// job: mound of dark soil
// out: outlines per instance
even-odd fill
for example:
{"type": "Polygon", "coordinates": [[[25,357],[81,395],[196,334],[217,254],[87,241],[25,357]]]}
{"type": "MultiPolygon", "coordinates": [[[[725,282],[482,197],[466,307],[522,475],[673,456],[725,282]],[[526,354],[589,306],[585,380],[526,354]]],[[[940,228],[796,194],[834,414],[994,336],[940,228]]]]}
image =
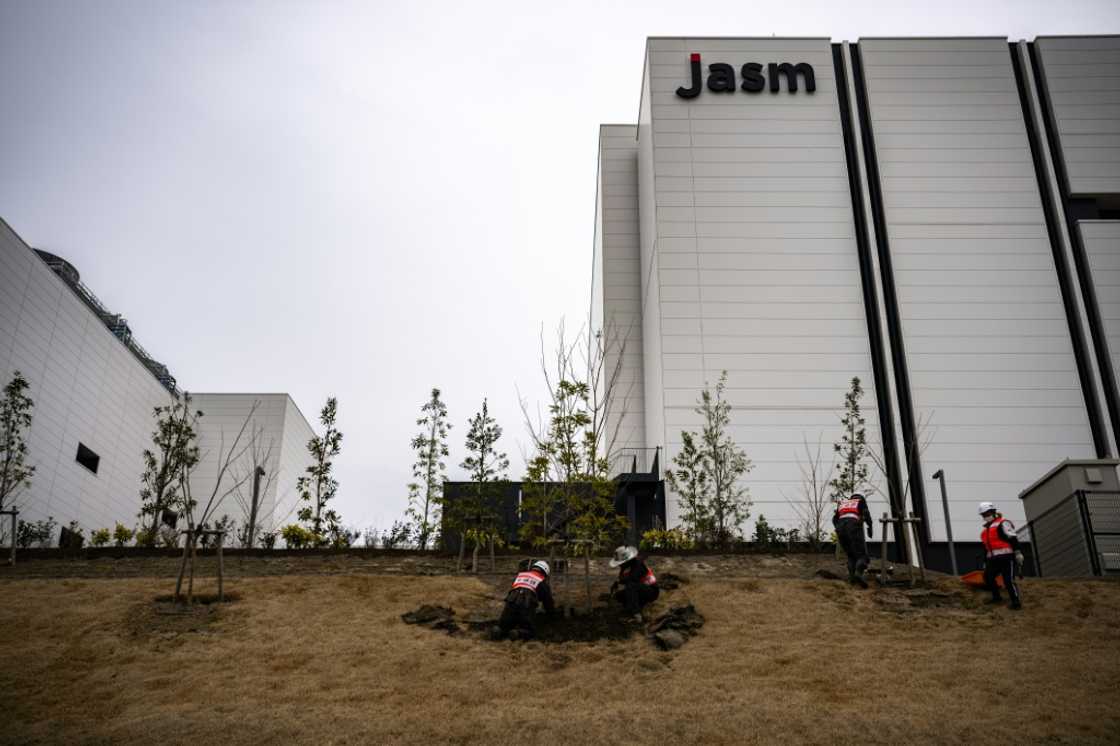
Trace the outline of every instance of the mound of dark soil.
{"type": "Polygon", "coordinates": [[[697,612],[692,604],[671,607],[669,611],[661,615],[649,625],[648,630],[651,640],[662,649],[667,650],[679,648],[691,637],[698,633],[705,621],[702,615],[697,612]]]}
{"type": "Polygon", "coordinates": [[[402,621],[407,624],[414,624],[445,631],[449,634],[454,634],[461,631],[460,627],[454,620],[455,611],[448,607],[424,604],[415,610],[401,615],[402,621]]]}
{"type": "Polygon", "coordinates": [[[657,575],[658,584],[661,590],[667,591],[676,590],[682,585],[686,584],[690,581],[687,577],[667,572],[657,575]]]}

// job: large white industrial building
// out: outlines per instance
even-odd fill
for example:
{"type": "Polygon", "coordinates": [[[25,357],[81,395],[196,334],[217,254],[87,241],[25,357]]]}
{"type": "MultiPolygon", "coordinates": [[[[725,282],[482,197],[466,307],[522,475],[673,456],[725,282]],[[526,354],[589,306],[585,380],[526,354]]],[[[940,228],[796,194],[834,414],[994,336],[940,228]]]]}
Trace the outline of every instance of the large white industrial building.
{"type": "MultiPolygon", "coordinates": [[[[151,447],[155,407],[168,405],[183,394],[172,375],[134,340],[125,318],[109,311],[81,281],[77,269],[60,257],[31,249],[4,220],[0,224],[0,386],[18,370],[28,380],[34,405],[32,424],[27,436],[30,463],[36,467],[31,486],[17,498],[21,520],[34,521],[52,517],[62,526],[76,520],[86,532],[120,523],[130,527],[137,525],[144,449],[151,447]]],[[[223,447],[227,453],[255,403],[250,432],[256,435],[258,459],[266,474],[260,479],[259,526],[267,531],[293,519],[298,499],[294,485],[309,462],[306,445],[314,432],[288,394],[193,394],[192,407],[205,412],[200,421],[198,442],[202,458],[191,479],[193,496],[205,499],[213,492],[223,447]]],[[[253,462],[249,451],[233,465],[220,493],[247,475],[243,489],[226,497],[217,515],[227,514],[240,525],[246,523],[242,503],[251,504],[253,462]]]]}
{"type": "MultiPolygon", "coordinates": [[[[976,501],[995,500],[1011,520],[1023,519],[1018,493],[1064,459],[1115,457],[1120,418],[1115,372],[1120,344],[1120,37],[1044,38],[1014,43],[1004,38],[879,38],[839,44],[823,38],[650,38],[646,44],[638,122],[600,127],[592,317],[611,339],[627,338],[622,376],[628,393],[619,448],[662,449],[663,471],[677,453],[682,429],[699,428],[693,409],[701,389],[727,371],[727,397],[733,406],[732,435],[755,463],[747,478],[757,515],[790,528],[800,523],[789,501],[800,499],[799,452],[822,439],[828,460],[851,377],[863,380],[868,439],[889,467],[870,503],[876,516],[888,510],[888,497],[922,517],[926,541],[945,541],[946,528],[933,471],[945,470],[956,540],[977,540],[976,501]]],[[[669,494],[668,522],[677,523],[676,503],[669,494]]]]}

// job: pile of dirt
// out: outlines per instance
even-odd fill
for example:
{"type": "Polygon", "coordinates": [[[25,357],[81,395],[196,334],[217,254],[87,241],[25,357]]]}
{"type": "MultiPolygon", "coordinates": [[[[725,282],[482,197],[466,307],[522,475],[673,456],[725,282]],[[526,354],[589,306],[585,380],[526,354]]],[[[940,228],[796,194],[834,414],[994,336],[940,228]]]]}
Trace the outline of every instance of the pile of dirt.
{"type": "Polygon", "coordinates": [[[826,568],[821,568],[814,573],[814,577],[816,578],[828,580],[846,580],[846,577],[843,576],[826,568]]]}
{"type": "Polygon", "coordinates": [[[458,634],[462,630],[454,620],[455,611],[448,607],[424,604],[413,611],[401,615],[402,621],[406,624],[420,625],[435,630],[441,630],[451,634],[458,634]]]}
{"type": "Polygon", "coordinates": [[[661,590],[666,591],[676,590],[682,585],[689,583],[689,579],[684,576],[666,572],[658,575],[657,578],[658,584],[661,590]]]}
{"type": "Polygon", "coordinates": [[[697,612],[692,604],[671,607],[669,611],[661,615],[650,624],[647,631],[651,640],[659,647],[664,650],[671,650],[679,648],[691,637],[695,635],[705,622],[704,617],[697,612]]]}

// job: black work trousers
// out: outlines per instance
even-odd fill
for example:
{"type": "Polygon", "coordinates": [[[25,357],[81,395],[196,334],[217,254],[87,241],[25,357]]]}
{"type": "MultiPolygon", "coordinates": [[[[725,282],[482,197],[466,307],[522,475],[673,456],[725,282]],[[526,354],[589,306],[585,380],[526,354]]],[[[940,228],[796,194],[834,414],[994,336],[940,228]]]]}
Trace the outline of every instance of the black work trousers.
{"type": "Polygon", "coordinates": [[[516,629],[524,630],[530,637],[535,635],[535,629],[534,618],[537,604],[535,596],[532,592],[526,589],[514,589],[507,596],[504,608],[499,620],[499,627],[503,635],[507,635],[511,630],[516,629]]]}
{"type": "Polygon", "coordinates": [[[839,520],[837,527],[837,535],[841,546],[847,557],[847,565],[850,578],[865,571],[870,563],[864,532],[864,525],[861,521],[849,518],[839,520]]]}
{"type": "Polygon", "coordinates": [[[1002,576],[1005,587],[1013,603],[1020,603],[1020,593],[1015,577],[1015,560],[1013,555],[1001,555],[985,559],[984,577],[987,589],[992,593],[992,598],[996,600],[1001,599],[1001,594],[996,581],[997,576],[1002,576]]]}
{"type": "Polygon", "coordinates": [[[636,583],[628,583],[615,593],[615,599],[622,603],[627,613],[632,615],[640,613],[642,607],[656,600],[659,596],[659,588],[655,585],[647,585],[636,583]]]}

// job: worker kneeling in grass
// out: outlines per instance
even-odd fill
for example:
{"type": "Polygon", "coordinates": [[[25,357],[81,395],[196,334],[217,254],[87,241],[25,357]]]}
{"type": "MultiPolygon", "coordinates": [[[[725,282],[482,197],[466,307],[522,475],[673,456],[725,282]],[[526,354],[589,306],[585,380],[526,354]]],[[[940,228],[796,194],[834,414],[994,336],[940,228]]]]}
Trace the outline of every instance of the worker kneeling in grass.
{"type": "Polygon", "coordinates": [[[611,593],[615,599],[623,604],[627,614],[640,624],[643,620],[640,609],[659,598],[659,589],[655,575],[638,556],[638,548],[631,546],[620,546],[616,550],[609,566],[619,568],[619,579],[611,586],[611,593]]]}
{"type": "Polygon", "coordinates": [[[984,573],[985,583],[992,596],[988,603],[1000,603],[1002,599],[996,579],[1000,575],[1011,599],[1010,608],[1016,610],[1022,609],[1020,594],[1015,577],[1017,568],[1021,571],[1023,557],[1015,529],[1011,522],[1003,518],[992,502],[981,502],[978,507],[978,511],[984,521],[981,538],[986,553],[984,573]]]}
{"type": "Polygon", "coordinates": [[[857,583],[864,588],[868,588],[865,575],[870,562],[861,524],[866,524],[867,538],[872,537],[873,527],[871,515],[864,496],[854,492],[849,498],[843,499],[838,502],[832,521],[840,543],[846,555],[850,583],[857,583]]]}
{"type": "Polygon", "coordinates": [[[514,639],[528,639],[535,636],[534,618],[538,605],[542,605],[545,611],[550,614],[554,613],[555,605],[549,582],[550,568],[546,561],[534,561],[526,571],[517,574],[505,599],[505,605],[497,627],[492,628],[491,637],[498,640],[507,635],[514,639]]]}

